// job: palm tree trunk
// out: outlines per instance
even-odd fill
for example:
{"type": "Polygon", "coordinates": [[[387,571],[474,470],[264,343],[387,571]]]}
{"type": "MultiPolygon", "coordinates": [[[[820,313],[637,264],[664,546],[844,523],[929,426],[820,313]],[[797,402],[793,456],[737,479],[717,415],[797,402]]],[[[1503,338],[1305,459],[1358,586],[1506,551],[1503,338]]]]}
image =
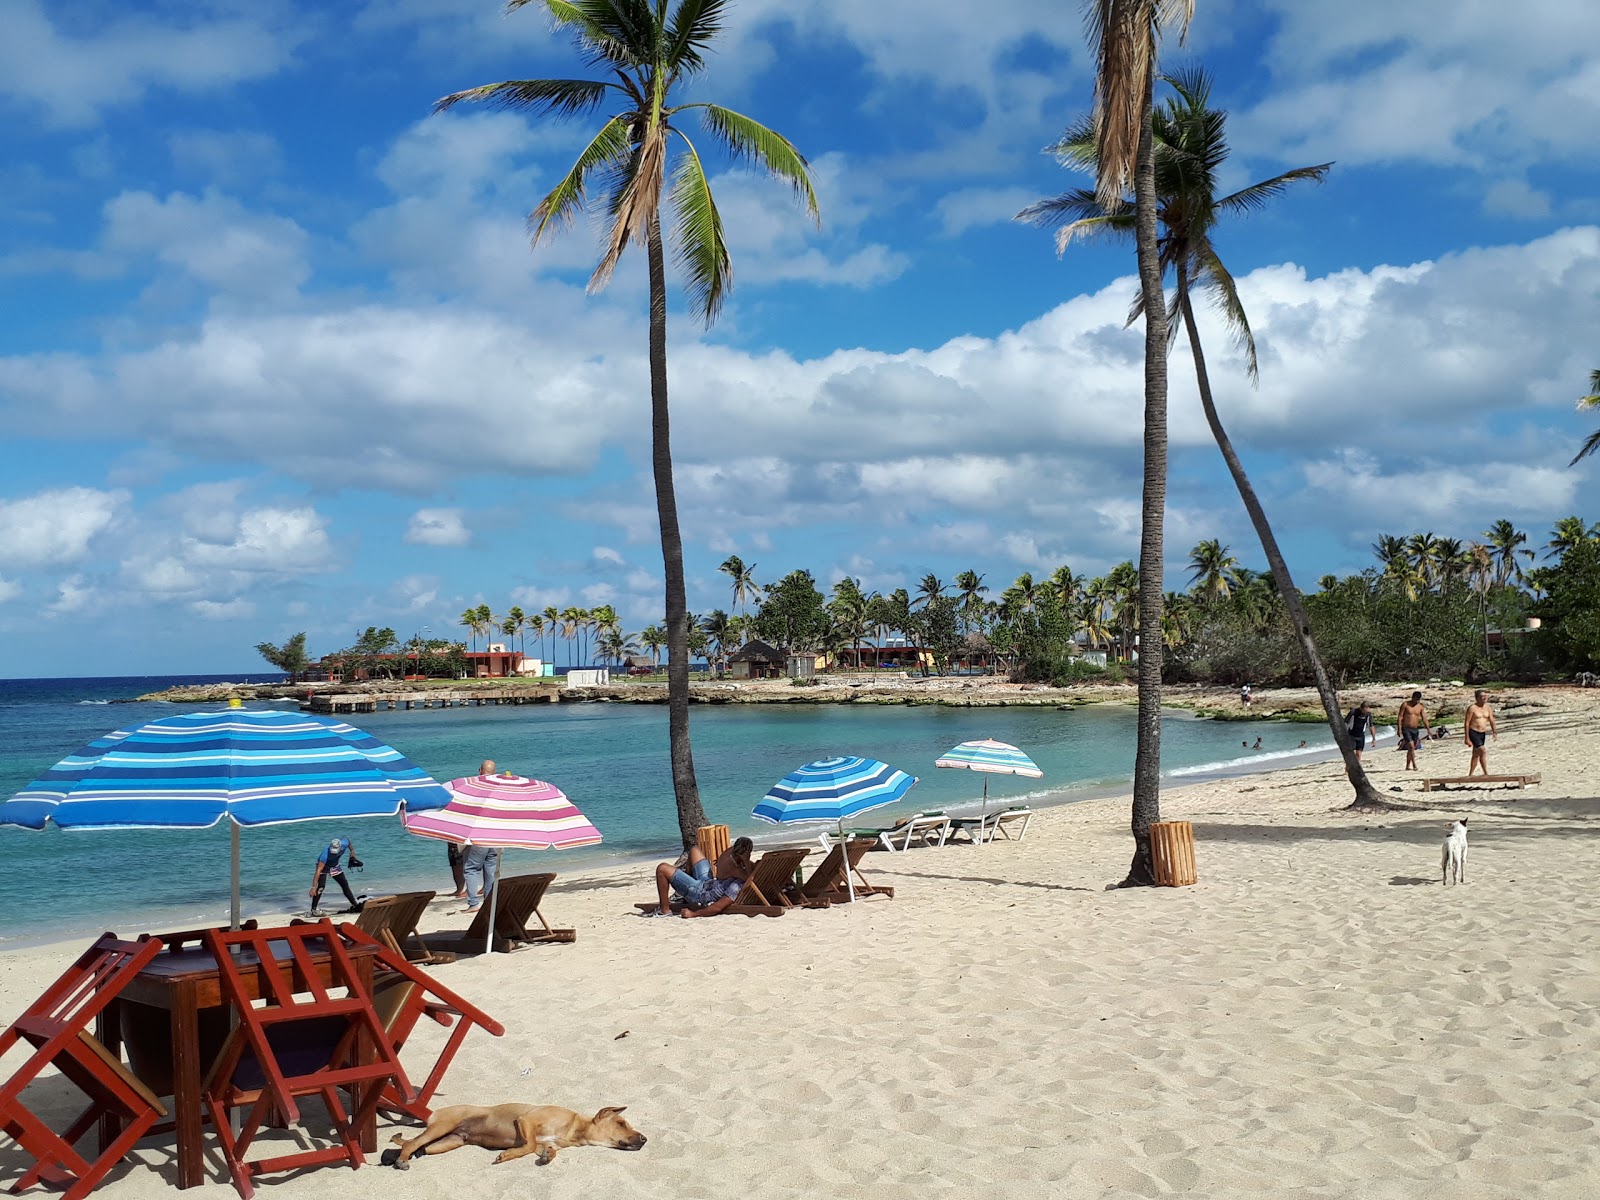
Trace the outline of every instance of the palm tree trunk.
{"type": "Polygon", "coordinates": [[[666,285],[659,215],[650,215],[647,244],[650,297],[649,359],[651,392],[652,462],[664,565],[666,627],[668,651],[668,706],[671,767],[682,843],[687,848],[696,844],[698,830],[707,823],[696,784],[689,728],[689,689],[688,616],[681,536],[677,514],[670,442],[666,340],[666,285]]]}
{"type": "Polygon", "coordinates": [[[1374,789],[1364,771],[1346,727],[1337,696],[1318,653],[1305,607],[1288,569],[1266,515],[1216,411],[1190,297],[1186,269],[1180,264],[1178,270],[1178,293],[1183,321],[1194,361],[1199,394],[1205,417],[1237,488],[1268,561],[1271,572],[1312,672],[1317,692],[1355,794],[1351,808],[1390,807],[1374,789]]]}
{"type": "Polygon", "coordinates": [[[1136,849],[1127,875],[1120,886],[1150,886],[1155,882],[1151,858],[1149,825],[1159,820],[1161,712],[1163,650],[1161,623],[1164,589],[1163,567],[1167,456],[1167,331],[1166,308],[1157,248],[1157,225],[1152,124],[1154,71],[1142,102],[1141,130],[1135,175],[1136,235],[1145,327],[1144,384],[1143,477],[1138,598],[1139,631],[1137,740],[1131,822],[1136,849]]]}

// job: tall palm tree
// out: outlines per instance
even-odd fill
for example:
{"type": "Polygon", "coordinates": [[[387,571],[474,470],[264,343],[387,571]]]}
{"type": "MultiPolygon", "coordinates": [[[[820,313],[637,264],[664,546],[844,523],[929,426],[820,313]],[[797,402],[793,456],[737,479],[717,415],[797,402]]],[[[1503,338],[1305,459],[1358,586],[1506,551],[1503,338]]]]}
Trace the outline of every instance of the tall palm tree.
{"type": "Polygon", "coordinates": [[[1048,578],[1046,588],[1064,615],[1070,615],[1077,597],[1083,585],[1083,579],[1073,573],[1068,565],[1063,564],[1055,569],[1048,578]]]}
{"type": "Polygon", "coordinates": [[[1408,566],[1406,538],[1394,535],[1380,535],[1378,542],[1374,543],[1371,548],[1384,574],[1403,574],[1408,566]]]}
{"type": "Polygon", "coordinates": [[[576,665],[574,661],[573,644],[579,637],[587,615],[583,609],[570,605],[560,613],[561,635],[568,644],[568,665],[570,669],[576,665]]]}
{"type": "Polygon", "coordinates": [[[1432,531],[1412,534],[1407,543],[1407,553],[1412,566],[1426,589],[1432,589],[1437,582],[1441,560],[1440,543],[1432,531]]]}
{"type": "Polygon", "coordinates": [[[1337,576],[1331,573],[1322,575],[1319,579],[1318,584],[1319,590],[1326,592],[1334,590],[1338,585],[1339,581],[1337,576]]]}
{"type": "Polygon", "coordinates": [[[948,586],[933,573],[928,573],[923,576],[919,583],[916,597],[912,602],[912,607],[922,607],[928,604],[948,590],[948,586]]]}
{"type": "Polygon", "coordinates": [[[519,654],[525,655],[525,632],[529,626],[531,620],[521,607],[513,605],[508,611],[500,627],[505,637],[518,639],[519,654]]]}
{"type": "Polygon", "coordinates": [[[465,609],[458,620],[458,624],[468,629],[472,642],[472,649],[476,650],[476,639],[479,628],[477,610],[476,607],[465,609]]]}
{"type": "MultiPolygon", "coordinates": [[[[1157,278],[1171,268],[1176,280],[1171,316],[1181,319],[1191,350],[1203,412],[1263,547],[1280,596],[1310,666],[1329,726],[1340,748],[1358,805],[1376,806],[1383,802],[1367,779],[1348,736],[1336,693],[1316,649],[1309,619],[1261,504],[1216,410],[1193,308],[1192,286],[1212,293],[1244,354],[1252,383],[1258,376],[1255,343],[1233,279],[1217,252],[1211,236],[1220,216],[1253,213],[1296,181],[1321,181],[1332,164],[1295,169],[1220,198],[1215,184],[1229,152],[1225,134],[1226,113],[1209,108],[1209,80],[1201,70],[1188,70],[1165,77],[1175,94],[1152,120],[1151,184],[1164,234],[1157,248],[1157,278]]],[[[1062,226],[1057,243],[1063,247],[1076,237],[1099,232],[1128,233],[1125,206],[1104,192],[1104,159],[1111,150],[1099,126],[1086,122],[1069,129],[1056,150],[1068,165],[1094,168],[1101,184],[1098,194],[1073,193],[1024,211],[1024,218],[1062,226]]],[[[1133,312],[1146,317],[1147,347],[1152,303],[1157,303],[1158,289],[1143,287],[1133,312]]]]}
{"type": "Polygon", "coordinates": [[[666,646],[666,634],[664,628],[660,625],[650,625],[643,630],[640,635],[640,641],[649,652],[655,665],[659,666],[661,650],[666,646]]]}
{"type": "MultiPolygon", "coordinates": [[[[732,284],[731,259],[704,163],[682,122],[694,114],[704,135],[735,159],[752,162],[791,186],[813,218],[821,216],[807,162],[787,139],[737,111],[706,102],[668,104],[674,90],[705,71],[708,51],[722,31],[726,0],[632,0],[542,0],[556,27],[572,34],[582,55],[606,78],[514,80],[474,88],[442,98],[437,109],[472,100],[564,118],[588,116],[612,100],[619,105],[530,218],[534,243],[566,224],[587,203],[590,185],[599,182],[607,226],[606,248],[589,282],[591,292],[605,287],[630,242],[644,244],[649,276],[649,354],[653,471],[664,565],[670,754],[681,839],[690,846],[705,820],[694,771],[689,723],[689,626],[682,548],[671,459],[666,334],[666,273],[661,220],[664,196],[675,217],[675,250],[694,309],[707,325],[714,321],[732,284]],[[682,144],[669,176],[674,137],[682,144]]],[[[507,0],[510,11],[534,0],[507,0]]]]}
{"type": "MultiPolygon", "coordinates": [[[[1589,384],[1590,394],[1580,398],[1577,403],[1577,408],[1581,411],[1600,407],[1600,369],[1591,373],[1589,384]]],[[[1570,467],[1600,449],[1600,429],[1587,438],[1569,464],[1570,467]]]]}
{"type": "Polygon", "coordinates": [[[1516,529],[1510,520],[1501,519],[1496,521],[1484,535],[1488,547],[1494,557],[1494,586],[1501,587],[1521,582],[1524,573],[1517,559],[1521,557],[1531,560],[1536,556],[1532,549],[1524,549],[1528,539],[1527,534],[1516,529]]]}
{"type": "Polygon", "coordinates": [[[855,665],[859,669],[861,658],[861,643],[870,629],[869,613],[870,599],[861,589],[859,580],[846,576],[834,584],[831,601],[827,605],[833,624],[834,631],[840,635],[840,645],[852,645],[855,665]]]}
{"type": "Polygon", "coordinates": [[[1205,600],[1212,601],[1227,598],[1238,581],[1239,562],[1217,538],[1199,542],[1190,552],[1191,588],[1199,592],[1205,600]]]}
{"type": "Polygon", "coordinates": [[[957,574],[954,582],[959,598],[958,607],[962,617],[964,631],[970,631],[975,624],[980,624],[984,601],[983,597],[990,590],[983,582],[987,575],[968,569],[957,574]]]}
{"type": "Polygon", "coordinates": [[[1558,558],[1571,548],[1596,537],[1600,527],[1591,528],[1580,517],[1573,515],[1558,520],[1552,530],[1552,536],[1546,547],[1546,558],[1558,558]]]}
{"type": "Polygon", "coordinates": [[[733,601],[740,609],[740,614],[744,615],[748,600],[759,601],[762,597],[762,590],[755,580],[755,564],[746,565],[738,555],[730,555],[717,570],[729,576],[732,581],[733,601]]]}
{"type": "Polygon", "coordinates": [[[560,611],[555,605],[547,605],[540,614],[542,619],[544,628],[548,633],[550,638],[549,651],[547,661],[553,662],[555,639],[559,636],[562,625],[562,619],[560,611]]]}
{"type": "Polygon", "coordinates": [[[1093,135],[1101,150],[1096,163],[1096,190],[1106,208],[1121,207],[1131,182],[1139,279],[1145,317],[1144,361],[1143,472],[1141,515],[1139,620],[1142,646],[1138,669],[1138,717],[1131,827],[1136,848],[1124,885],[1153,885],[1148,826],[1159,819],[1163,584],[1163,529],[1166,495],[1168,326],[1157,237],[1157,200],[1152,119],[1160,33],[1175,28],[1182,39],[1194,12],[1194,0],[1086,0],[1088,36],[1096,62],[1093,135]]]}
{"type": "Polygon", "coordinates": [[[1037,602],[1040,589],[1030,572],[1022,572],[1014,581],[1009,591],[1013,594],[1017,610],[1024,613],[1033,612],[1037,602]]]}
{"type": "MultiPolygon", "coordinates": [[[[1133,661],[1136,644],[1141,659],[1145,650],[1141,617],[1141,594],[1139,573],[1130,560],[1117,565],[1108,574],[1105,580],[1111,619],[1117,630],[1123,661],[1133,661]]],[[[1157,640],[1165,643],[1158,627],[1157,640]]]]}

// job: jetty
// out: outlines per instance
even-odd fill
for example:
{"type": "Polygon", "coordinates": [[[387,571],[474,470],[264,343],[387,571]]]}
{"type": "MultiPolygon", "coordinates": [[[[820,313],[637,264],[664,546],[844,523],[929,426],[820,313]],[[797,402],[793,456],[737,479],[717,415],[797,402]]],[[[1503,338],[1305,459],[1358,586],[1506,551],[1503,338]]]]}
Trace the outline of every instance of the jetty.
{"type": "Polygon", "coordinates": [[[551,703],[560,701],[559,689],[534,685],[519,688],[513,685],[486,689],[455,690],[419,689],[407,691],[315,692],[302,702],[301,707],[313,712],[328,714],[374,712],[382,710],[410,710],[416,708],[442,708],[510,704],[551,703]]]}

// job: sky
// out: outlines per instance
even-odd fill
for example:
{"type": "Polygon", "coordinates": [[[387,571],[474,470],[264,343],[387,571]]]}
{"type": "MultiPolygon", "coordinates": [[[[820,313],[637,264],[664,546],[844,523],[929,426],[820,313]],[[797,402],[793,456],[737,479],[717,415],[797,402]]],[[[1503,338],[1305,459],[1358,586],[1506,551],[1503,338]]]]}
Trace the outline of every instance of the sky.
{"type": "MultiPolygon", "coordinates": [[[[599,238],[592,221],[531,249],[524,220],[599,126],[462,107],[433,116],[439,96],[498,79],[583,76],[589,68],[534,3],[508,15],[491,0],[74,0],[6,0],[0,7],[0,462],[0,677],[260,671],[253,645],[306,631],[313,654],[347,645],[368,625],[457,638],[462,609],[612,604],[630,631],[661,619],[662,574],[650,471],[644,265],[632,252],[603,293],[585,293],[599,238]]],[[[784,133],[812,163],[822,212],[819,228],[781,184],[708,156],[733,256],[736,287],[715,326],[700,325],[673,281],[669,344],[674,453],[692,611],[733,607],[721,561],[738,553],[765,582],[798,568],[884,591],[974,568],[996,593],[1022,571],[1098,574],[1138,553],[1143,334],[1123,324],[1135,286],[1131,247],[1091,241],[1057,254],[1050,234],[1012,219],[1024,205],[1085,183],[1041,151],[1092,102],[1091,66],[1077,5],[1027,0],[736,0],[709,67],[685,95],[738,109],[784,133]]],[[[1566,464],[1600,417],[1573,409],[1600,357],[1599,4],[1462,0],[1201,0],[1187,42],[1163,45],[1164,65],[1203,64],[1229,117],[1230,187],[1325,161],[1330,174],[1217,231],[1261,350],[1259,387],[1209,313],[1201,321],[1218,404],[1302,584],[1368,567],[1379,534],[1423,531],[1469,540],[1506,517],[1542,546],[1560,516],[1600,517],[1599,466],[1566,464]]],[[[1198,408],[1186,343],[1172,355],[1167,587],[1185,586],[1189,548],[1215,536],[1251,567],[1263,557],[1198,408]]]]}

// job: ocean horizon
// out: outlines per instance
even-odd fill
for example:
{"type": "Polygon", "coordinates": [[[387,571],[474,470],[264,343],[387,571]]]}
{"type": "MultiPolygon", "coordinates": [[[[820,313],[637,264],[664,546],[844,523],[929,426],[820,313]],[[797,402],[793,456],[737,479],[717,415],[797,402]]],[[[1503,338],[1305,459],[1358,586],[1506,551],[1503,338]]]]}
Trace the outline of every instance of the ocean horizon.
{"type": "MultiPolygon", "coordinates": [[[[960,741],[991,736],[1023,747],[1046,773],[1041,780],[989,775],[990,803],[1047,806],[1113,794],[1130,786],[1135,732],[1133,708],[1109,704],[1076,708],[816,705],[695,706],[691,715],[697,776],[707,817],[760,840],[787,840],[819,833],[819,826],[775,827],[752,820],[751,808],[774,782],[804,762],[838,753],[883,759],[920,779],[904,802],[867,814],[865,824],[928,808],[957,812],[979,807],[984,778],[971,772],[934,769],[933,759],[960,741]]],[[[590,703],[413,710],[362,714],[349,722],[394,746],[440,782],[475,772],[483,758],[560,786],[605,836],[597,847],[561,853],[506,852],[505,870],[564,872],[673,856],[678,839],[663,706],[590,703]]],[[[32,831],[0,826],[0,949],[83,934],[212,923],[227,917],[230,837],[225,823],[207,830],[32,831]]],[[[8,797],[61,759],[103,734],[181,711],[203,711],[216,706],[118,700],[176,685],[244,681],[240,674],[0,680],[0,796],[8,797]]],[[[366,895],[450,886],[445,853],[438,843],[407,834],[393,817],[304,823],[242,831],[241,882],[244,913],[279,913],[306,908],[312,861],[330,833],[352,837],[367,867],[352,882],[366,895]]],[[[1173,786],[1328,757],[1333,739],[1312,725],[1262,721],[1247,726],[1260,751],[1241,744],[1241,726],[1169,710],[1163,729],[1163,771],[1173,786]]],[[[284,702],[247,702],[247,709],[283,708],[284,702]]],[[[269,672],[250,677],[257,682],[283,678],[269,672]]]]}

